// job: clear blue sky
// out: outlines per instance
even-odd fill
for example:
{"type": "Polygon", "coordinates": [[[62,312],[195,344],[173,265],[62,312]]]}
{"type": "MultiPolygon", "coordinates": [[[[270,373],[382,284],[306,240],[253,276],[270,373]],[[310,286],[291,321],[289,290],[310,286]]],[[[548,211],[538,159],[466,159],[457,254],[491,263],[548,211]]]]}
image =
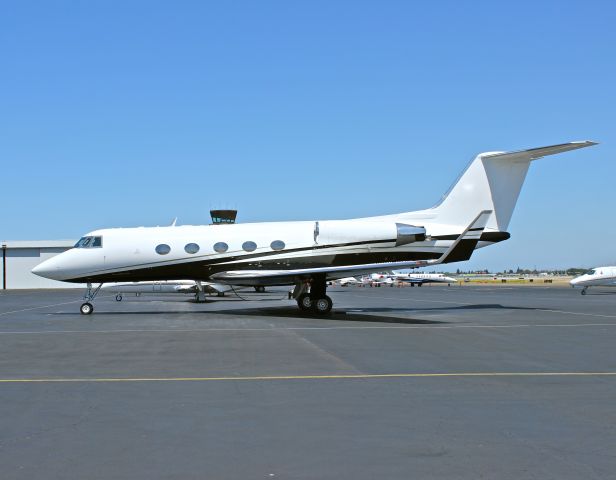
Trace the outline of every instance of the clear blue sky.
{"type": "Polygon", "coordinates": [[[209,222],[209,207],[238,207],[240,221],[346,218],[421,209],[433,205],[471,158],[481,151],[518,149],[584,139],[598,140],[602,145],[534,162],[510,226],[512,240],[479,252],[461,268],[557,267],[616,263],[616,147],[616,5],[612,2],[480,2],[342,1],[290,2],[21,1],[4,2],[0,19],[0,174],[1,188],[0,239],[70,239],[100,227],[167,224],[177,215],[180,224],[209,222]]]}

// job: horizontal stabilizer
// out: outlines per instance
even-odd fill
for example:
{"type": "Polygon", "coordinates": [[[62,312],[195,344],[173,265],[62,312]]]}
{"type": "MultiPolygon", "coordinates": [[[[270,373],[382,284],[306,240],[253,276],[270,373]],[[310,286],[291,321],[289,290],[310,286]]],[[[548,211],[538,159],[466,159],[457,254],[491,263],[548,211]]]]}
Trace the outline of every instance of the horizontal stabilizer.
{"type": "Polygon", "coordinates": [[[587,147],[597,145],[597,142],[589,141],[577,141],[561,144],[516,151],[483,154],[482,158],[495,158],[513,161],[532,161],[547,156],[587,147]]]}
{"type": "Polygon", "coordinates": [[[220,272],[212,275],[211,278],[219,282],[234,285],[245,285],[249,286],[260,285],[293,284],[319,274],[325,274],[328,280],[332,280],[354,275],[363,275],[388,270],[406,268],[417,268],[453,262],[468,260],[477,244],[483,232],[492,212],[488,210],[479,213],[465,230],[439,258],[432,260],[423,260],[339,266],[320,267],[286,270],[240,270],[220,272]]]}

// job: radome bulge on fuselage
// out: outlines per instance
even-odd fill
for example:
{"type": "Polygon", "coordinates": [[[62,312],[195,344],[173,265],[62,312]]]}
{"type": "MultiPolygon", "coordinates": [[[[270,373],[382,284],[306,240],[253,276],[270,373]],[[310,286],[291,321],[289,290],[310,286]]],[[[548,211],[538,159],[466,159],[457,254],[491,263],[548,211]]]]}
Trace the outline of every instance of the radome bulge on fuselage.
{"type": "MultiPolygon", "coordinates": [[[[76,247],[36,266],[32,273],[58,280],[90,283],[189,279],[244,286],[295,285],[294,294],[300,308],[325,313],[331,309],[331,299],[325,294],[327,281],[346,277],[403,268],[411,268],[467,260],[475,249],[510,238],[507,227],[531,161],[545,156],[594,145],[594,142],[583,141],[513,152],[488,152],[476,157],[438,205],[426,210],[359,219],[196,226],[107,229],[91,232],[81,239],[76,247]]],[[[89,304],[84,313],[91,313],[93,305],[89,304]]],[[[86,299],[93,299],[90,287],[86,299]]]]}

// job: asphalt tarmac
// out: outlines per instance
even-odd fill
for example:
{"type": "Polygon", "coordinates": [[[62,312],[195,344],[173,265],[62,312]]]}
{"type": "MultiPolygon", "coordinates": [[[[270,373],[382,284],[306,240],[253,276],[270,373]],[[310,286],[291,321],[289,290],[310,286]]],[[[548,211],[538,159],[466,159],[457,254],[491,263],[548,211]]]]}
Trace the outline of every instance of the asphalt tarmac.
{"type": "Polygon", "coordinates": [[[569,288],[497,286],[427,286],[420,288],[330,288],[335,310],[326,318],[300,314],[283,289],[264,294],[244,293],[246,301],[235,298],[216,299],[206,304],[195,304],[186,296],[127,296],[119,303],[112,296],[96,298],[94,315],[79,315],[80,291],[7,291],[0,294],[0,479],[393,479],[426,478],[573,479],[616,478],[616,289],[590,289],[586,297],[569,288]]]}

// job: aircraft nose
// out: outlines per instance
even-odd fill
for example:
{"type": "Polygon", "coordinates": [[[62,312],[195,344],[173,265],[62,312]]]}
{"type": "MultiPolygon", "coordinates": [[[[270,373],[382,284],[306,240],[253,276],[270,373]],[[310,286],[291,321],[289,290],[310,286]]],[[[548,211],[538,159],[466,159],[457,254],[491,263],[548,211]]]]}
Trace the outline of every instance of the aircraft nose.
{"type": "Polygon", "coordinates": [[[569,281],[571,282],[569,282],[571,286],[573,286],[579,283],[579,278],[575,278],[571,280],[569,281]]]}
{"type": "Polygon", "coordinates": [[[31,271],[35,275],[45,278],[57,280],[60,273],[57,263],[53,258],[46,260],[34,267],[31,271]]]}

